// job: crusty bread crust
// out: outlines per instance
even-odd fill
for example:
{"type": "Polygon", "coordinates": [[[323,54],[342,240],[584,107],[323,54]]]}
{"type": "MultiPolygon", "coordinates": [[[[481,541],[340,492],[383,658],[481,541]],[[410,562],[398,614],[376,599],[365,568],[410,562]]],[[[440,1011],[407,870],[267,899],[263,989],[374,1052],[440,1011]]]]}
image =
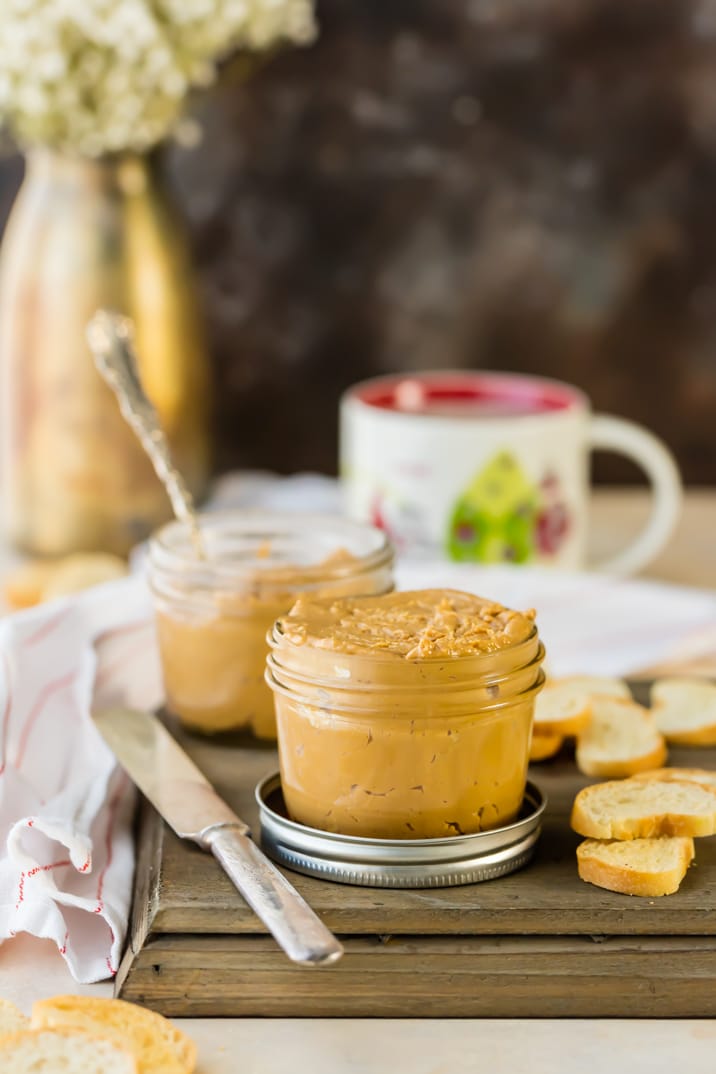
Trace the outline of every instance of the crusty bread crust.
{"type": "Polygon", "coordinates": [[[694,841],[689,838],[676,838],[668,840],[673,853],[672,867],[665,868],[650,860],[652,846],[665,840],[634,840],[618,846],[633,849],[630,861],[623,855],[614,855],[614,843],[586,839],[577,849],[578,872],[581,879],[587,882],[614,892],[643,897],[658,897],[675,893],[678,889],[694,856],[694,841]]]}
{"type": "Polygon", "coordinates": [[[676,745],[691,746],[716,746],[716,723],[707,724],[697,729],[687,730],[677,730],[665,723],[662,718],[661,706],[656,705],[652,710],[659,729],[669,743],[676,745]]]}
{"type": "Polygon", "coordinates": [[[8,1000],[0,998],[0,1037],[29,1027],[31,1021],[13,1003],[8,1000]]]}
{"type": "Polygon", "coordinates": [[[543,735],[577,735],[589,724],[592,712],[591,701],[587,695],[556,684],[552,686],[545,686],[537,698],[533,724],[535,731],[543,735]]]}
{"type": "Polygon", "coordinates": [[[666,746],[663,740],[654,745],[653,749],[648,753],[625,760],[602,760],[590,757],[585,751],[577,749],[577,761],[579,769],[587,776],[603,779],[624,779],[663,764],[667,756],[666,746]]]}
{"type": "Polygon", "coordinates": [[[634,779],[645,780],[658,779],[664,781],[693,782],[716,790],[716,770],[710,770],[698,768],[662,767],[644,771],[635,775],[634,779]]]}
{"type": "Polygon", "coordinates": [[[47,561],[29,561],[9,572],[3,579],[3,595],[10,608],[14,610],[21,610],[35,605],[41,602],[44,588],[50,579],[55,568],[54,563],[47,561]]]}
{"type": "Polygon", "coordinates": [[[45,601],[75,593],[90,587],[119,579],[127,574],[127,563],[112,553],[96,553],[77,553],[58,561],[53,572],[44,586],[42,592],[42,600],[45,601]]]}
{"type": "Polygon", "coordinates": [[[666,836],[708,836],[716,833],[716,790],[685,781],[627,780],[594,784],[581,790],[575,799],[571,816],[571,826],[578,833],[589,838],[626,840],[666,836]]]}
{"type": "Polygon", "coordinates": [[[632,694],[628,685],[624,680],[612,677],[603,676],[581,675],[577,674],[549,680],[548,685],[554,685],[569,686],[574,689],[578,688],[592,697],[608,696],[632,700],[632,694]]]}
{"type": "Polygon", "coordinates": [[[673,677],[656,680],[651,687],[652,711],[658,727],[669,742],[680,745],[711,746],[716,744],[716,684],[705,680],[694,678],[673,677]]]}
{"type": "Polygon", "coordinates": [[[121,1000],[78,995],[61,995],[35,1002],[32,1012],[32,1026],[75,1026],[90,1032],[101,1033],[131,1049],[137,1059],[140,1074],[193,1074],[196,1062],[196,1047],[194,1042],[164,1017],[144,1007],[121,1000]]]}
{"type": "Polygon", "coordinates": [[[529,757],[530,761],[536,762],[548,759],[556,755],[560,750],[564,742],[564,736],[557,734],[546,734],[535,730],[532,736],[529,757]]]}
{"type": "Polygon", "coordinates": [[[3,580],[3,590],[6,601],[13,610],[19,610],[99,584],[114,580],[127,574],[127,566],[124,560],[110,553],[78,553],[56,560],[33,560],[25,563],[8,573],[3,580]]]}

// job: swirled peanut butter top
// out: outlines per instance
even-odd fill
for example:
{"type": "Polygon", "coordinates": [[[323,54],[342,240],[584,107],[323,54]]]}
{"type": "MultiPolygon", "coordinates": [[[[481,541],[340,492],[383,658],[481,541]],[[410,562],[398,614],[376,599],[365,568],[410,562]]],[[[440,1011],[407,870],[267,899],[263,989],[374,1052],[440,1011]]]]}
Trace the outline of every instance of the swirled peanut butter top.
{"type": "Polygon", "coordinates": [[[451,589],[432,589],[390,593],[375,597],[349,598],[326,600],[299,599],[288,614],[280,620],[280,630],[286,642],[295,645],[307,645],[346,654],[383,654],[409,660],[467,656],[498,651],[525,640],[534,630],[535,611],[518,612],[484,598],[451,589]]]}
{"type": "Polygon", "coordinates": [[[276,563],[272,558],[274,554],[271,541],[265,540],[258,544],[253,552],[253,557],[262,577],[281,580],[285,577],[292,579],[296,576],[312,570],[344,567],[358,563],[357,557],[343,547],[337,547],[316,563],[301,565],[290,563],[276,563]]]}
{"type": "MultiPolygon", "coordinates": [[[[282,604],[284,608],[288,607],[302,588],[318,588],[340,584],[344,593],[352,590],[351,581],[341,582],[338,571],[357,566],[359,559],[344,548],[338,547],[317,563],[303,565],[281,562],[272,559],[273,551],[269,540],[258,545],[251,555],[241,559],[241,567],[245,569],[245,575],[235,583],[235,588],[216,594],[215,601],[220,611],[228,615],[246,610],[247,603],[256,604],[268,602],[282,604]]],[[[360,593],[361,580],[356,587],[360,593]]]]}

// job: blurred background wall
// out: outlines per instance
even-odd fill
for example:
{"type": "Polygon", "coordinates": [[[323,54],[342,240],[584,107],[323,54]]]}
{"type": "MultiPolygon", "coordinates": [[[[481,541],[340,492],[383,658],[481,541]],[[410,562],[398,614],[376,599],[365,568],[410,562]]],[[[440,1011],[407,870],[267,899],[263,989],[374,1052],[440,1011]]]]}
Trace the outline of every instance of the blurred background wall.
{"type": "MultiPolygon", "coordinates": [[[[716,482],[716,0],[404,0],[323,0],[317,4],[322,33],[315,48],[288,51],[262,66],[247,84],[234,68],[196,113],[205,134],[198,150],[170,149],[163,161],[190,228],[210,334],[215,380],[216,469],[242,466],[336,471],[337,397],[346,386],[361,378],[397,370],[479,367],[525,371],[571,380],[591,394],[595,407],[644,422],[671,444],[690,483],[716,482]]],[[[0,162],[0,213],[3,222],[22,175],[19,159],[7,154],[0,162]]],[[[598,479],[625,482],[637,476],[627,462],[604,456],[596,461],[598,479]]]]}

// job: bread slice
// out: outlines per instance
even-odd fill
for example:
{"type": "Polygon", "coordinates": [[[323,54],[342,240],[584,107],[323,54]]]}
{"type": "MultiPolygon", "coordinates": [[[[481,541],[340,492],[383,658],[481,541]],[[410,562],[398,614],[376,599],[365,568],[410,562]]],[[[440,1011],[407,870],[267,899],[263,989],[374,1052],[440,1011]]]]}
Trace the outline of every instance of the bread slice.
{"type": "Polygon", "coordinates": [[[67,1027],[48,1027],[22,1030],[0,1038],[0,1069],[3,1074],[87,1074],[137,1074],[138,1068],[134,1057],[128,1049],[105,1037],[86,1033],[81,1030],[67,1027]]]}
{"type": "Polygon", "coordinates": [[[30,1020],[11,1002],[4,999],[0,999],[0,1037],[7,1034],[17,1032],[30,1026],[30,1020]]]}
{"type": "Polygon", "coordinates": [[[652,709],[658,728],[670,743],[687,745],[716,745],[716,684],[694,678],[666,678],[654,682],[651,691],[652,709]]]}
{"type": "Polygon", "coordinates": [[[627,841],[606,841],[587,839],[577,847],[578,874],[582,880],[608,890],[631,895],[652,897],[671,894],[677,891],[694,856],[694,843],[690,837],[664,837],[660,838],[639,838],[627,841]]]}
{"type": "Polygon", "coordinates": [[[581,835],[597,839],[618,839],[622,840],[666,836],[706,836],[716,833],[716,791],[691,782],[627,779],[594,784],[585,788],[576,796],[571,815],[571,827],[581,835]]]}
{"type": "Polygon", "coordinates": [[[624,778],[643,770],[652,769],[663,764],[667,756],[665,741],[659,732],[649,711],[642,706],[624,699],[604,696],[592,700],[592,717],[590,723],[577,738],[576,759],[578,768],[586,775],[606,779],[624,778]]]}
{"type": "Polygon", "coordinates": [[[546,735],[576,735],[590,723],[592,707],[590,697],[580,690],[555,682],[544,687],[536,697],[533,726],[535,733],[546,735]]]}
{"type": "Polygon", "coordinates": [[[29,560],[9,572],[3,580],[3,594],[11,609],[19,610],[96,585],[119,578],[127,574],[128,570],[126,562],[111,553],[79,553],[56,560],[29,560]]]}
{"type": "Polygon", "coordinates": [[[538,733],[535,731],[532,736],[529,757],[530,761],[541,761],[551,758],[559,752],[564,742],[564,736],[557,734],[552,734],[538,733]]]}
{"type": "Polygon", "coordinates": [[[3,594],[7,603],[12,610],[19,610],[33,606],[41,602],[44,589],[56,568],[55,562],[51,561],[34,560],[24,563],[10,571],[3,579],[3,594]]]}
{"type": "Polygon", "coordinates": [[[593,702],[603,696],[622,698],[629,701],[632,695],[626,683],[619,679],[595,676],[575,675],[549,680],[538,696],[535,707],[534,728],[537,733],[562,736],[577,735],[587,727],[590,722],[593,702]]]}
{"type": "Polygon", "coordinates": [[[79,553],[67,557],[57,562],[53,571],[43,587],[41,600],[45,601],[70,594],[123,577],[128,573],[127,563],[118,556],[107,553],[79,553]]]}
{"type": "Polygon", "coordinates": [[[601,696],[619,697],[628,700],[632,700],[632,693],[627,683],[621,679],[603,676],[573,675],[551,680],[551,684],[567,686],[575,690],[579,689],[590,697],[601,696]]]}
{"type": "Polygon", "coordinates": [[[61,1026],[76,1027],[91,1033],[99,1033],[130,1049],[136,1058],[139,1074],[192,1074],[196,1061],[196,1049],[193,1041],[162,1016],[145,1008],[122,1000],[76,995],[62,995],[35,1002],[32,1012],[33,1027],[61,1026]]]}
{"type": "Polygon", "coordinates": [[[635,775],[634,779],[644,780],[659,779],[663,781],[693,782],[716,790],[716,771],[697,768],[666,767],[648,770],[635,775]]]}

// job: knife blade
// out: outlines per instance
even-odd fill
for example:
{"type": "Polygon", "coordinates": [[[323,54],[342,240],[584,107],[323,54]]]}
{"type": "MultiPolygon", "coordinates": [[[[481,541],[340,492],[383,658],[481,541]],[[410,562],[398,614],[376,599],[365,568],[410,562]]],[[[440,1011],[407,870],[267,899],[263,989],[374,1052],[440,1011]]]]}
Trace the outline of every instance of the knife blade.
{"type": "Polygon", "coordinates": [[[199,769],[155,716],[144,711],[118,707],[93,712],[93,719],[102,736],[133,781],[179,837],[192,840],[203,849],[213,853],[237,889],[292,961],[312,965],[326,965],[337,961],[343,953],[342,946],[300,895],[251,839],[249,828],[220,797],[199,769]]]}

